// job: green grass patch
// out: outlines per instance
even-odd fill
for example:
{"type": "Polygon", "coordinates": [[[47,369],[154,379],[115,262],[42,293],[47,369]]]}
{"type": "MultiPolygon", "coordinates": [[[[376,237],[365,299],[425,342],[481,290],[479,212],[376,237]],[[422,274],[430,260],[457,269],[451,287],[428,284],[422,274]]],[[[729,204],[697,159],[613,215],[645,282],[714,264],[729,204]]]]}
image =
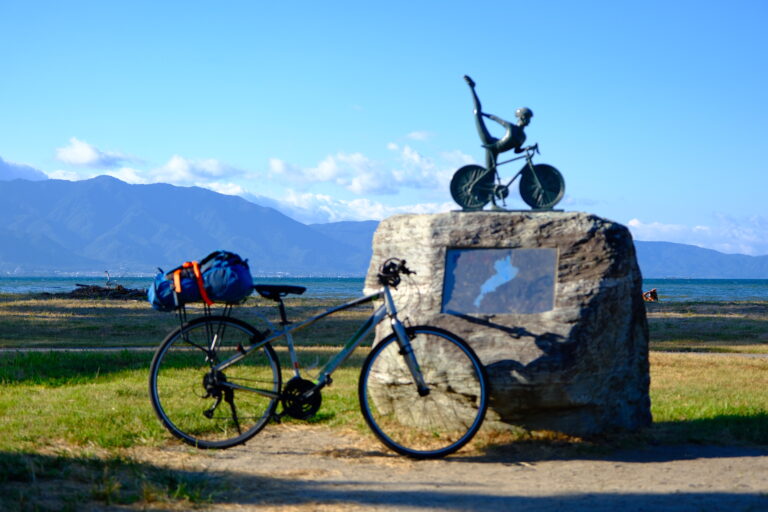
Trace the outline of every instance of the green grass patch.
{"type": "Polygon", "coordinates": [[[651,353],[651,392],[654,427],[652,435],[662,442],[690,442],[724,444],[753,444],[768,445],[768,395],[764,392],[768,385],[768,359],[721,355],[651,353]]]}

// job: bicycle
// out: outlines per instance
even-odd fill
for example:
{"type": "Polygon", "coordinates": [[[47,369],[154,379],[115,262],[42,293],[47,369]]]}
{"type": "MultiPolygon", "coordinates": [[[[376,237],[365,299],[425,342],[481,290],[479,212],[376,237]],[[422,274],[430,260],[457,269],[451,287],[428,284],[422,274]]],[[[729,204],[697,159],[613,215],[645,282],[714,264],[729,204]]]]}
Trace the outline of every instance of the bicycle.
{"type": "Polygon", "coordinates": [[[378,275],[380,289],[374,293],[332,308],[297,324],[288,322],[283,298],[288,295],[302,295],[306,287],[280,285],[254,285],[255,292],[275,302],[280,320],[277,327],[264,317],[269,329],[263,332],[231,315],[232,308],[229,304],[222,315],[213,315],[207,307],[203,316],[187,321],[183,308],[179,309],[181,325],[167,336],[156,351],[150,368],[149,389],[153,408],[165,427],[176,437],[193,446],[204,449],[226,448],[244,443],[257,434],[271,420],[278,420],[285,415],[300,419],[308,419],[320,409],[321,390],[332,382],[332,374],[353,352],[376,325],[388,317],[393,331],[373,347],[362,366],[358,384],[358,397],[363,418],[377,438],[395,452],[414,458],[437,458],[453,453],[470,441],[483,423],[488,403],[489,386],[486,370],[471,347],[459,337],[443,329],[429,326],[405,326],[399,318],[391,292],[410,271],[402,260],[392,258],[384,262],[378,275]],[[302,378],[292,333],[341,311],[377,300],[383,301],[341,349],[320,371],[315,381],[302,378]],[[281,365],[271,344],[281,338],[286,341],[294,376],[282,387],[281,365]],[[278,403],[282,403],[282,412],[276,413],[278,403]]]}
{"type": "Polygon", "coordinates": [[[537,143],[524,149],[523,155],[498,163],[493,170],[474,164],[463,166],[455,172],[450,185],[451,196],[466,211],[481,210],[491,201],[495,209],[500,209],[496,201],[501,200],[503,205],[509,194],[509,187],[520,176],[519,192],[522,198],[533,210],[549,210],[563,198],[565,187],[563,177],[556,168],[547,164],[533,164],[532,155],[539,152],[537,143]],[[502,182],[497,170],[498,166],[526,158],[526,165],[506,183],[502,182]]]}

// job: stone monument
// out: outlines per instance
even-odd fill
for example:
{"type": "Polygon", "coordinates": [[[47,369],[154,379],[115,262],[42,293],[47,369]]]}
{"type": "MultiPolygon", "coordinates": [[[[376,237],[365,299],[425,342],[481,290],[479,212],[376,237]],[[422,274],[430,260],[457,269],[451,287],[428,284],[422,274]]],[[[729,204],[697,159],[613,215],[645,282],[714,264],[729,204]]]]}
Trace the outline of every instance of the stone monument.
{"type": "Polygon", "coordinates": [[[454,212],[432,215],[400,215],[383,220],[374,235],[373,254],[365,285],[368,290],[377,288],[376,273],[381,262],[390,257],[404,258],[416,275],[402,283],[394,293],[401,315],[414,325],[427,324],[446,328],[467,340],[487,367],[492,389],[488,420],[576,435],[590,435],[616,429],[634,430],[651,423],[649,392],[648,332],[639,271],[631,235],[624,226],[590,214],[567,212],[454,212]]]}

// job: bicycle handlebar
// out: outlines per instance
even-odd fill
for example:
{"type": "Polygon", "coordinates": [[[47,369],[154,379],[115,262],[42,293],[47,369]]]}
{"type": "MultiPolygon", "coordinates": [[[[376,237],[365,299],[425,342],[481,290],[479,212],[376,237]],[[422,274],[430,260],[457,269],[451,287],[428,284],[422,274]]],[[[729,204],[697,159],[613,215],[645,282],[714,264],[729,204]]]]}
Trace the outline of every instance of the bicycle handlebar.
{"type": "Polygon", "coordinates": [[[383,285],[396,288],[400,281],[400,274],[411,275],[416,273],[406,267],[406,261],[398,258],[388,258],[381,266],[378,275],[379,282],[383,285]]]}

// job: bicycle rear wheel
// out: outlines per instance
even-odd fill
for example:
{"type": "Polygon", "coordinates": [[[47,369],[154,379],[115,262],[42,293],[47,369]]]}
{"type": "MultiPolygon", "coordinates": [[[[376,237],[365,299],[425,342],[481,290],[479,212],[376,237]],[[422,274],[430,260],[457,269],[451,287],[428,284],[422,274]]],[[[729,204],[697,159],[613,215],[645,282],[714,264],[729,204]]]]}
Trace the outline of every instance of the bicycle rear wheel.
{"type": "Polygon", "coordinates": [[[149,390],[153,408],[165,427],[175,436],[188,444],[201,448],[226,448],[246,442],[263,428],[275,411],[281,386],[280,365],[272,347],[268,344],[252,351],[245,358],[220,372],[214,373],[211,368],[263,338],[255,328],[237,319],[220,316],[208,316],[194,319],[169,334],[157,350],[150,368],[149,390]]]}
{"type": "Polygon", "coordinates": [[[451,194],[455,202],[461,206],[464,210],[480,210],[491,200],[494,188],[494,178],[493,173],[478,165],[466,165],[457,170],[452,178],[450,185],[451,194]]]}
{"type": "Polygon", "coordinates": [[[426,326],[407,328],[414,354],[429,390],[429,395],[420,396],[411,374],[407,367],[394,334],[387,337],[374,347],[364,363],[359,382],[359,399],[363,416],[375,435],[387,446],[398,453],[415,458],[438,458],[454,452],[471,440],[482,424],[488,404],[488,383],[485,370],[475,353],[463,340],[444,330],[426,326]]]}

